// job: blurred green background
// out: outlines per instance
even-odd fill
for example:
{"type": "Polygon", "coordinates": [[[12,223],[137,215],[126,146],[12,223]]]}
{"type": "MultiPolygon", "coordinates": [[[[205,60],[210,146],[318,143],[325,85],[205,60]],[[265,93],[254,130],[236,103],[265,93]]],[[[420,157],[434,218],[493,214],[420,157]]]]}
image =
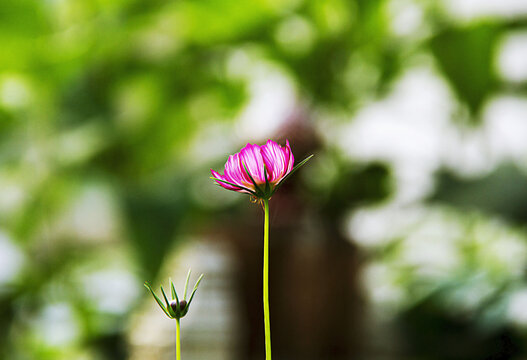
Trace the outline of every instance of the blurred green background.
{"type": "Polygon", "coordinates": [[[312,153],[316,156],[271,200],[271,307],[274,359],[454,359],[527,359],[527,2],[511,0],[149,0],[2,0],[0,12],[0,358],[9,360],[86,359],[172,359],[174,330],[141,283],[166,284],[170,275],[181,286],[188,267],[206,275],[189,315],[183,321],[183,358],[188,359],[263,359],[263,331],[261,308],[261,210],[244,196],[213,186],[208,169],[221,170],[227,156],[246,144],[289,139],[297,161],[312,153]]]}

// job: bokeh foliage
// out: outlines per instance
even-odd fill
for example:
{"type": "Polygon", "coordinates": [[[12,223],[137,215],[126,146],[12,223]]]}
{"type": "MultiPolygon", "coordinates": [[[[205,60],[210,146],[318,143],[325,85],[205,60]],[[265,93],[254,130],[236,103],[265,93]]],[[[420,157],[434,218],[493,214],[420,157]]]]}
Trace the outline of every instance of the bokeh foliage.
{"type": "MultiPolygon", "coordinates": [[[[185,235],[214,222],[217,215],[240,211],[240,199],[216,192],[208,181],[208,167],[219,168],[224,157],[248,141],[261,141],[265,135],[283,137],[289,133],[260,134],[240,131],[240,119],[255,96],[255,81],[271,74],[285,81],[294,92],[294,106],[301,108],[319,144],[312,174],[303,178],[305,203],[323,210],[337,225],[352,211],[370,203],[386,204],[396,198],[397,163],[385,158],[364,158],[347,154],[347,144],[337,141],[339,131],[367,106],[390,95],[403,75],[410,69],[423,65],[439,78],[451,95],[454,111],[445,114],[455,124],[481,126],[488,101],[498,94],[524,95],[525,82],[510,84],[499,75],[498,48],[508,32],[526,30],[526,18],[484,17],[465,21],[452,16],[445,1],[333,0],[175,0],[136,1],[132,0],[3,0],[0,12],[0,243],[4,247],[6,276],[0,278],[0,359],[117,359],[126,357],[126,320],[142,299],[141,281],[156,277],[167,252],[174,250],[185,235]],[[417,24],[397,27],[401,7],[417,12],[417,24]]],[[[464,305],[456,296],[477,286],[494,288],[489,294],[500,300],[470,305],[465,334],[477,345],[493,336],[524,337],[525,333],[513,331],[504,311],[493,311],[524,285],[524,273],[509,273],[498,266],[488,274],[480,269],[489,259],[478,255],[479,238],[467,230],[458,244],[464,256],[458,269],[438,282],[403,264],[400,248],[409,234],[389,234],[393,241],[368,253],[368,261],[390,271],[402,296],[392,305],[411,335],[409,348],[422,357],[440,345],[423,337],[422,328],[441,332],[451,313],[442,305],[444,296],[455,308],[464,305]],[[479,325],[490,317],[495,333],[478,337],[479,325]]],[[[442,212],[464,224],[490,224],[499,217],[505,233],[511,230],[520,248],[525,249],[524,214],[525,163],[520,160],[513,167],[521,170],[511,172],[497,165],[469,181],[439,170],[448,166],[441,162],[432,176],[437,186],[410,204],[434,209],[437,203],[448,204],[442,212]]],[[[442,359],[481,358],[481,354],[460,355],[442,354],[442,359]]],[[[514,347],[509,359],[525,350],[514,347]]],[[[383,282],[372,279],[374,288],[383,282]]],[[[522,258],[517,268],[526,267],[522,258]]]]}

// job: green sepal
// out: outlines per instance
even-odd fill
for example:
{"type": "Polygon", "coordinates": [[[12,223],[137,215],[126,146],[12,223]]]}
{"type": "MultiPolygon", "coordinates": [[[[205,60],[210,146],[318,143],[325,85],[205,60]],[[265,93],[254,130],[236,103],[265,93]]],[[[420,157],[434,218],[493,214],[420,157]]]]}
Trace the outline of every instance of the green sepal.
{"type": "Polygon", "coordinates": [[[266,182],[265,187],[265,194],[270,194],[271,192],[271,188],[268,176],[269,176],[269,173],[267,167],[264,162],[264,173],[266,182]]]}
{"type": "MultiPolygon", "coordinates": [[[[185,308],[187,311],[190,305],[201,281],[204,276],[205,275],[201,274],[196,283],[194,287],[189,300],[185,308]]],[[[185,312],[186,314],[186,311],[185,312]]]]}
{"type": "Polygon", "coordinates": [[[155,299],[158,304],[165,313],[169,318],[172,318],[168,311],[163,304],[162,300],[157,296],[151,287],[148,283],[149,282],[145,282],[144,285],[151,293],[155,299]]]}
{"type": "Polygon", "coordinates": [[[173,284],[172,279],[169,279],[171,287],[171,291],[172,299],[177,301],[178,305],[179,303],[179,301],[177,293],[175,287],[174,282],[173,284]]]}
{"type": "Polygon", "coordinates": [[[191,270],[190,268],[187,274],[186,280],[184,288],[184,294],[183,299],[185,300],[186,298],[188,286],[189,280],[191,274],[191,270]]]}
{"type": "Polygon", "coordinates": [[[273,190],[273,193],[276,192],[281,185],[295,172],[309,160],[315,155],[310,155],[298,164],[281,180],[276,185],[273,190]]]}
{"type": "Polygon", "coordinates": [[[170,307],[170,302],[169,302],[167,297],[162,286],[160,286],[161,291],[165,301],[167,305],[166,307],[168,312],[171,314],[171,317],[175,317],[176,315],[174,311],[173,312],[171,305],[170,307]]]}
{"type": "Polygon", "coordinates": [[[250,173],[247,168],[243,160],[241,160],[242,165],[245,171],[249,177],[251,181],[255,187],[256,191],[256,196],[261,197],[262,197],[263,193],[259,186],[258,186],[250,173]]]}

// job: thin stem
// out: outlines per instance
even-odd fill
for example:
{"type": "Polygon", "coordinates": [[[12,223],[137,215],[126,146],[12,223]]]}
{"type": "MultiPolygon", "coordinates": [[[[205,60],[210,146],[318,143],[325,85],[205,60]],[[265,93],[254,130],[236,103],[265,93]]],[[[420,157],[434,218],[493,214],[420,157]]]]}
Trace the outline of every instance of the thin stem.
{"type": "Polygon", "coordinates": [[[264,199],[264,209],[265,213],[264,228],[264,248],[263,271],[263,295],[264,317],[265,339],[265,344],[266,360],[271,360],[271,335],[270,324],[269,303],[268,276],[269,254],[269,206],[268,199],[264,199]]]}
{"type": "Polygon", "coordinates": [[[180,349],[180,319],[176,319],[176,360],[181,360],[180,349]]]}

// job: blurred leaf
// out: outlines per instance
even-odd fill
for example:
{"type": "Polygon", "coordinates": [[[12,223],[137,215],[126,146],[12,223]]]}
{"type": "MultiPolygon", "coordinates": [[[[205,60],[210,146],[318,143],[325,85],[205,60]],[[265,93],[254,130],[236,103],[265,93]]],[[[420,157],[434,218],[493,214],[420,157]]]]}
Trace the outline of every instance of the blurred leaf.
{"type": "Polygon", "coordinates": [[[137,189],[126,196],[126,209],[129,221],[130,232],[132,245],[135,249],[135,253],[148,278],[154,278],[162,264],[165,256],[173,246],[176,232],[179,227],[183,219],[186,206],[186,203],[178,192],[156,194],[146,193],[137,189]]]}
{"type": "Polygon", "coordinates": [[[487,176],[475,179],[462,179],[448,172],[443,172],[438,174],[438,185],[434,195],[430,199],[430,201],[446,203],[461,209],[472,210],[478,210],[503,217],[520,222],[527,222],[527,203],[523,200],[527,198],[527,176],[518,170],[518,168],[510,164],[505,164],[500,167],[487,176]]]}
{"type": "Polygon", "coordinates": [[[389,196],[391,189],[389,185],[390,171],[385,165],[377,163],[372,163],[363,167],[344,165],[340,168],[341,173],[326,199],[326,203],[324,207],[326,212],[334,214],[335,218],[340,213],[342,209],[348,209],[362,203],[381,201],[389,196]]]}
{"type": "Polygon", "coordinates": [[[446,28],[433,38],[430,43],[432,52],[438,61],[439,65],[462,101],[466,103],[473,114],[478,114],[482,105],[487,98],[496,88],[496,80],[493,70],[493,62],[497,45],[496,40],[500,37],[501,27],[493,23],[485,23],[462,28],[456,28],[450,27],[446,28]]]}
{"type": "Polygon", "coordinates": [[[174,7],[169,11],[174,11],[175,17],[177,21],[176,25],[184,38],[188,41],[202,45],[209,45],[238,38],[243,38],[254,32],[255,33],[270,20],[275,16],[275,9],[267,5],[264,1],[252,0],[242,2],[234,0],[214,1],[216,0],[202,0],[200,1],[186,1],[174,3],[174,7]]]}

